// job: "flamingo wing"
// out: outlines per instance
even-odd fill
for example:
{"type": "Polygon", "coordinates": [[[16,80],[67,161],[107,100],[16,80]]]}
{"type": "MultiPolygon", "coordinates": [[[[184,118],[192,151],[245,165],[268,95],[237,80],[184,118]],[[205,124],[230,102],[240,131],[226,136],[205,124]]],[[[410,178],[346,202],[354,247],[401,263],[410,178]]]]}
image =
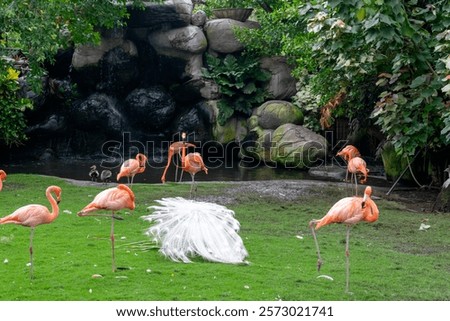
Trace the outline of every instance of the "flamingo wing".
{"type": "Polygon", "coordinates": [[[98,210],[109,210],[116,211],[125,208],[132,210],[135,208],[134,195],[130,189],[121,183],[118,187],[105,190],[96,195],[93,201],[79,212],[86,213],[98,210]]]}
{"type": "Polygon", "coordinates": [[[50,212],[45,206],[37,204],[31,204],[19,208],[11,214],[1,219],[0,220],[0,224],[7,224],[9,223],[16,224],[28,227],[33,227],[42,224],[46,224],[52,221],[51,217],[50,212]]]}
{"type": "Polygon", "coordinates": [[[328,224],[337,223],[354,224],[362,220],[363,218],[362,204],[363,200],[361,197],[347,197],[340,200],[333,205],[325,216],[317,223],[316,228],[317,229],[328,224]]]}

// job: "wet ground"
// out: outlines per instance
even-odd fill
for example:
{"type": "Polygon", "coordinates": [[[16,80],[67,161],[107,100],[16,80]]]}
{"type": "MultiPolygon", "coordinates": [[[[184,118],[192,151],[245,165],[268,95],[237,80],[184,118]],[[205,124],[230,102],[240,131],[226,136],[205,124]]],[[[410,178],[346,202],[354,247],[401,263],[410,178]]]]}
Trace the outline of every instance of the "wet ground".
{"type": "MultiPolygon", "coordinates": [[[[223,194],[212,196],[203,196],[201,200],[216,202],[224,205],[236,202],[237,195],[257,194],[263,197],[270,197],[286,201],[293,201],[305,195],[317,193],[326,186],[333,186],[345,188],[343,181],[346,170],[336,165],[323,168],[316,168],[308,172],[303,170],[278,168],[267,166],[244,167],[237,163],[220,166],[224,164],[209,164],[209,174],[199,173],[196,177],[197,182],[225,182],[231,186],[225,189],[223,194]]],[[[393,182],[388,182],[381,176],[371,175],[366,184],[374,187],[374,197],[397,201],[404,204],[411,212],[427,212],[431,211],[439,190],[434,188],[420,188],[416,186],[403,186],[399,183],[392,191],[393,182]]],[[[88,175],[90,166],[96,164],[100,172],[102,168],[100,162],[81,160],[73,160],[69,161],[58,161],[41,163],[33,162],[10,165],[2,164],[2,168],[8,173],[33,173],[66,178],[79,185],[100,184],[90,181],[88,175]]],[[[158,166],[149,166],[144,173],[136,176],[135,183],[159,184],[165,163],[158,166]]],[[[167,174],[167,181],[174,181],[175,175],[175,166],[171,166],[167,174]]],[[[184,174],[182,183],[190,183],[189,175],[184,174]]],[[[112,168],[114,178],[119,168],[112,168]]],[[[360,196],[363,191],[363,187],[359,186],[360,196]]]]}

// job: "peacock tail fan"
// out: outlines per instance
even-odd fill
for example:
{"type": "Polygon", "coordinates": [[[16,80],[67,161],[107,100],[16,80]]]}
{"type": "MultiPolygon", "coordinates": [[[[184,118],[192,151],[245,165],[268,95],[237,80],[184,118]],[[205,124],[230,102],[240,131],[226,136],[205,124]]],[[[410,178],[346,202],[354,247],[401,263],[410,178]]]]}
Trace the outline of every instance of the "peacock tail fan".
{"type": "Polygon", "coordinates": [[[141,218],[154,224],[145,232],[153,241],[159,244],[161,253],[172,260],[178,262],[190,263],[192,257],[199,256],[208,261],[234,264],[249,263],[244,259],[249,255],[239,234],[240,224],[235,218],[233,211],[215,203],[201,202],[178,197],[176,198],[165,198],[155,201],[161,204],[149,207],[154,212],[141,218]]]}

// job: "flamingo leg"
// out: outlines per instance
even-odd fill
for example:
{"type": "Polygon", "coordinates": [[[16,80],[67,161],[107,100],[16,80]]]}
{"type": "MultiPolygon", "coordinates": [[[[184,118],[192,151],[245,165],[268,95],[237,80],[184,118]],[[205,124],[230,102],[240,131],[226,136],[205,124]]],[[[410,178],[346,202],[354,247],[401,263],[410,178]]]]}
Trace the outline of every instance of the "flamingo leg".
{"type": "Polygon", "coordinates": [[[111,238],[112,256],[112,271],[114,272],[116,271],[115,260],[114,242],[114,212],[112,212],[111,232],[110,238],[111,238]]]}
{"type": "Polygon", "coordinates": [[[134,174],[133,176],[132,174],[131,179],[130,190],[132,187],[134,178],[134,174]]]}
{"type": "Polygon", "coordinates": [[[349,286],[350,268],[350,263],[349,259],[350,255],[349,250],[349,244],[350,232],[351,226],[347,224],[346,246],[346,252],[345,250],[346,258],[346,293],[349,293],[349,286]]]}
{"type": "MultiPolygon", "coordinates": [[[[183,176],[183,170],[181,170],[180,175],[179,183],[180,181],[181,183],[183,176]]],[[[182,154],[178,153],[178,163],[177,163],[178,165],[181,161],[181,155],[182,154]]]]}
{"type": "Polygon", "coordinates": [[[192,199],[194,189],[195,185],[195,181],[194,176],[196,176],[191,174],[192,180],[190,192],[190,198],[192,199]]]}
{"type": "Polygon", "coordinates": [[[346,192],[348,195],[348,176],[349,172],[347,169],[346,174],[345,180],[346,186],[346,192]]]}
{"type": "Polygon", "coordinates": [[[358,188],[357,177],[356,173],[354,173],[355,185],[355,196],[359,195],[358,194],[358,188]]]}
{"type": "Polygon", "coordinates": [[[310,226],[315,243],[316,246],[317,256],[318,254],[317,269],[319,273],[322,264],[322,260],[321,258],[319,246],[317,238],[315,231],[316,222],[315,221],[311,221],[309,225],[311,225],[310,226]]]}
{"type": "Polygon", "coordinates": [[[33,249],[32,244],[34,233],[34,227],[31,227],[30,236],[30,243],[29,247],[30,259],[30,279],[33,279],[33,249]]]}
{"type": "MultiPolygon", "coordinates": [[[[178,182],[177,177],[178,179],[178,174],[179,164],[178,166],[179,160],[179,155],[178,153],[175,160],[174,158],[175,162],[175,166],[176,168],[175,173],[175,177],[174,181],[177,182],[178,182]]],[[[180,180],[181,182],[181,177],[180,180]]]]}

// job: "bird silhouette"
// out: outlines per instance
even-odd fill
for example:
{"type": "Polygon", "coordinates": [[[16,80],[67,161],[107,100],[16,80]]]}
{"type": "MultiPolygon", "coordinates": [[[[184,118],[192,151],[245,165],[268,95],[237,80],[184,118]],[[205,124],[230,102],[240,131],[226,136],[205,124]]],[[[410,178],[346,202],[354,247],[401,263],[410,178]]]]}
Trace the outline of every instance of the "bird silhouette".
{"type": "Polygon", "coordinates": [[[96,165],[92,165],[90,168],[89,175],[91,179],[92,182],[97,181],[98,177],[99,177],[99,173],[96,168],[96,165]]]}
{"type": "Polygon", "coordinates": [[[334,223],[342,223],[346,225],[347,229],[345,255],[346,253],[346,292],[349,292],[349,275],[350,277],[349,262],[349,246],[350,230],[352,226],[359,222],[365,221],[370,223],[377,221],[379,215],[379,211],[377,206],[371,198],[372,192],[372,188],[367,186],[364,193],[364,197],[358,197],[356,196],[343,198],[334,204],[328,212],[322,219],[310,221],[309,226],[312,232],[317,251],[318,258],[317,267],[319,272],[322,264],[319,246],[315,231],[316,230],[326,225],[334,223]]]}
{"type": "Polygon", "coordinates": [[[117,219],[122,220],[122,217],[115,216],[115,212],[126,208],[131,210],[135,210],[135,195],[129,187],[123,184],[119,184],[117,187],[106,189],[95,196],[94,200],[77,213],[78,216],[104,216],[111,217],[111,232],[110,236],[112,249],[112,269],[114,273],[116,270],[114,244],[114,220],[117,219]],[[92,213],[99,210],[108,210],[112,212],[112,215],[92,213]]]}
{"type": "Polygon", "coordinates": [[[347,171],[352,174],[351,175],[351,184],[355,183],[355,195],[358,195],[358,189],[357,174],[361,173],[363,177],[361,178],[360,183],[363,184],[367,181],[367,176],[369,172],[369,169],[367,169],[366,163],[362,158],[358,157],[353,157],[355,158],[350,159],[347,166],[347,171]]]}
{"type": "MultiPolygon", "coordinates": [[[[167,164],[164,170],[163,174],[161,178],[161,182],[164,183],[166,182],[166,174],[171,162],[174,155],[178,155],[181,157],[180,153],[183,146],[184,145],[187,147],[197,147],[193,144],[184,142],[185,141],[178,141],[180,142],[175,142],[170,145],[169,147],[167,164]]],[[[177,181],[178,164],[175,164],[176,166],[175,181],[177,181]]],[[[181,181],[182,176],[181,174],[180,179],[181,181]]]]}
{"type": "Polygon", "coordinates": [[[109,170],[102,170],[101,175],[100,173],[100,178],[103,183],[106,184],[109,182],[110,182],[110,178],[112,177],[112,172],[109,170]]]}
{"type": "Polygon", "coordinates": [[[129,185],[130,183],[130,188],[132,187],[133,181],[135,175],[144,172],[147,160],[147,158],[144,154],[138,153],[135,158],[136,159],[129,159],[125,161],[124,162],[121,167],[118,175],[117,176],[117,181],[119,181],[121,177],[127,177],[128,183],[129,185]],[[131,180],[131,185],[130,182],[130,178],[131,180]]]}
{"type": "Polygon", "coordinates": [[[186,154],[187,143],[184,141],[185,137],[185,133],[182,134],[183,144],[181,150],[182,156],[181,154],[182,170],[190,174],[192,179],[191,187],[190,192],[190,196],[192,199],[192,194],[195,189],[196,191],[195,182],[195,174],[203,170],[208,175],[208,170],[204,164],[203,160],[200,153],[196,153],[198,152],[186,154]]]}
{"type": "Polygon", "coordinates": [[[61,199],[61,195],[62,191],[60,187],[52,185],[47,188],[45,194],[51,205],[52,211],[51,213],[46,206],[36,204],[32,204],[21,207],[11,214],[0,219],[0,224],[8,224],[8,223],[20,225],[31,228],[30,235],[30,243],[29,247],[30,259],[30,277],[33,278],[33,246],[32,246],[35,227],[42,224],[47,224],[52,222],[59,216],[59,209],[58,204],[61,199]],[[54,193],[56,198],[53,198],[52,193],[54,193]]]}
{"type": "Polygon", "coordinates": [[[4,170],[0,170],[0,191],[2,190],[3,186],[3,181],[5,181],[7,177],[7,175],[5,171],[4,170]]]}

